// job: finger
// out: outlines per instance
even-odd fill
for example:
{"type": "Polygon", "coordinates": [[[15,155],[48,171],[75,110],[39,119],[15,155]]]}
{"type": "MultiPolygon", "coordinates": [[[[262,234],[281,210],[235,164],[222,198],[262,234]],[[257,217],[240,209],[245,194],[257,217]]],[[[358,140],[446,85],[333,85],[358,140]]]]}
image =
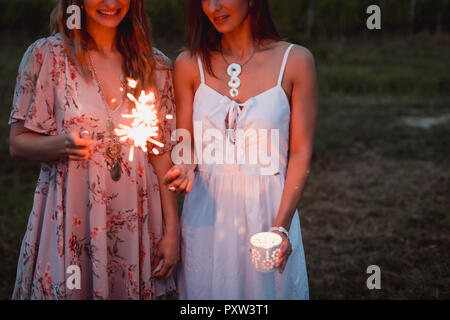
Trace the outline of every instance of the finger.
{"type": "Polygon", "coordinates": [[[74,140],[79,139],[80,139],[80,133],[77,131],[75,131],[71,133],[71,137],[72,136],[74,140]]]}
{"type": "Polygon", "coordinates": [[[174,180],[180,176],[181,172],[180,170],[176,168],[173,168],[168,171],[168,173],[164,176],[163,180],[165,184],[169,184],[174,180]]]}
{"type": "Polygon", "coordinates": [[[188,184],[186,188],[186,194],[189,194],[191,191],[192,190],[195,178],[195,174],[193,172],[189,174],[188,179],[188,184]]]}
{"type": "Polygon", "coordinates": [[[281,272],[283,273],[287,265],[289,257],[287,256],[284,260],[281,265],[281,272]]]}
{"type": "Polygon", "coordinates": [[[160,249],[158,244],[155,254],[152,256],[151,265],[153,271],[159,265],[160,261],[162,258],[162,254],[160,253],[160,249]]]}
{"type": "Polygon", "coordinates": [[[276,265],[277,268],[280,266],[282,261],[283,261],[284,257],[284,256],[281,251],[280,253],[277,260],[276,265]]]}
{"type": "Polygon", "coordinates": [[[70,156],[69,157],[68,156],[69,160],[76,161],[80,161],[87,160],[90,158],[86,157],[70,156]]]}
{"type": "Polygon", "coordinates": [[[71,154],[66,155],[71,159],[74,160],[82,160],[88,157],[86,156],[88,155],[83,155],[71,154]]]}
{"type": "Polygon", "coordinates": [[[89,140],[90,136],[90,135],[89,131],[85,130],[81,132],[80,135],[81,139],[85,140],[89,140]]]}
{"type": "Polygon", "coordinates": [[[178,189],[181,184],[185,181],[185,178],[181,177],[178,178],[171,183],[170,186],[176,189],[178,189]]]}
{"type": "Polygon", "coordinates": [[[287,240],[283,240],[282,248],[281,249],[281,253],[283,254],[287,252],[290,248],[290,242],[287,240]]]}
{"type": "Polygon", "coordinates": [[[170,267],[170,265],[168,265],[167,261],[164,261],[162,268],[155,274],[155,277],[160,278],[164,277],[170,267]]]}
{"type": "Polygon", "coordinates": [[[89,156],[89,150],[78,149],[68,148],[67,149],[67,153],[71,156],[84,157],[89,156]]]}
{"type": "Polygon", "coordinates": [[[170,278],[172,275],[175,269],[175,265],[174,265],[170,267],[166,275],[165,276],[166,279],[170,278]]]}
{"type": "Polygon", "coordinates": [[[182,183],[177,189],[177,192],[180,193],[184,193],[186,189],[187,185],[189,181],[186,178],[182,183]]]}
{"type": "Polygon", "coordinates": [[[280,255],[279,256],[275,264],[275,267],[278,268],[281,266],[284,260],[284,256],[280,255]]]}
{"type": "Polygon", "coordinates": [[[279,258],[276,264],[276,268],[279,268],[277,269],[282,270],[282,268],[285,262],[285,258],[283,257],[284,258],[279,258]]]}
{"type": "Polygon", "coordinates": [[[75,138],[73,134],[68,134],[66,135],[67,139],[65,140],[65,144],[67,147],[73,145],[74,142],[76,138],[76,135],[75,138]]]}
{"type": "Polygon", "coordinates": [[[285,245],[283,245],[279,255],[279,257],[276,264],[277,267],[280,267],[285,260],[289,257],[291,250],[292,252],[291,247],[289,243],[285,245]]]}
{"type": "Polygon", "coordinates": [[[152,260],[151,265],[152,270],[154,270],[159,264],[161,260],[161,256],[157,255],[155,255],[152,260]]]}
{"type": "Polygon", "coordinates": [[[189,180],[184,193],[187,195],[188,194],[192,191],[193,185],[193,181],[189,180]]]}
{"type": "Polygon", "coordinates": [[[280,258],[278,259],[276,264],[279,268],[284,264],[286,263],[290,255],[289,251],[288,253],[287,251],[284,255],[278,257],[280,258]]]}
{"type": "Polygon", "coordinates": [[[75,139],[73,145],[69,147],[80,149],[87,148],[92,145],[95,141],[90,139],[75,139]]]}
{"type": "Polygon", "coordinates": [[[94,141],[90,139],[88,131],[83,131],[83,135],[81,138],[80,133],[81,132],[76,131],[69,133],[69,147],[82,146],[88,146],[93,143],[94,143],[94,141]]]}

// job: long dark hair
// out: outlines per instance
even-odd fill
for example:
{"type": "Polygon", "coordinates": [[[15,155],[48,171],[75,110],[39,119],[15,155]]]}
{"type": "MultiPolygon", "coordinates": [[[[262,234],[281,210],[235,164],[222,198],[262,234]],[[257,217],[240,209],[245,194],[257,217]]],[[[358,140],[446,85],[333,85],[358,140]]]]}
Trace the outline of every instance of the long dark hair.
{"type": "MultiPolygon", "coordinates": [[[[200,55],[209,73],[214,75],[211,62],[211,52],[222,50],[221,45],[222,34],[217,31],[203,11],[202,9],[201,0],[189,0],[187,18],[187,36],[189,52],[193,55],[200,55]]],[[[249,12],[251,23],[251,29],[252,35],[256,42],[260,43],[264,40],[282,40],[276,28],[272,18],[267,0],[253,0],[253,5],[249,8],[249,12]]]]}
{"type": "MultiPolygon", "coordinates": [[[[153,54],[153,48],[151,38],[151,28],[149,19],[145,11],[143,0],[132,0],[130,3],[130,8],[127,15],[119,26],[117,38],[117,43],[118,49],[124,57],[124,63],[123,68],[126,75],[138,80],[138,89],[147,90],[155,85],[154,73],[155,69],[155,60],[153,54]]],[[[87,32],[85,26],[85,13],[82,9],[82,26],[81,30],[69,30],[66,26],[66,22],[68,15],[66,11],[68,6],[75,5],[82,7],[84,0],[59,0],[51,15],[50,30],[52,34],[61,33],[66,51],[73,62],[80,68],[83,75],[88,77],[89,73],[88,62],[86,53],[88,42],[92,43],[92,39],[87,32]]]]}

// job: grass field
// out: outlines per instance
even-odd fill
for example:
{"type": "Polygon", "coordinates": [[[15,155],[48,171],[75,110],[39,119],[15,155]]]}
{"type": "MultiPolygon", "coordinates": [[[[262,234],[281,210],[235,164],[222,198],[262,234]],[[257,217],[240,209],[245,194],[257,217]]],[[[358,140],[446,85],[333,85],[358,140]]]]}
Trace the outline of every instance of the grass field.
{"type": "MultiPolygon", "coordinates": [[[[302,201],[299,205],[310,286],[311,299],[450,299],[450,123],[445,121],[427,129],[405,125],[404,117],[414,117],[420,121],[424,117],[436,118],[450,115],[450,39],[447,35],[437,38],[421,35],[410,40],[359,41],[343,43],[328,42],[312,43],[308,45],[315,56],[318,67],[320,98],[320,109],[315,151],[310,179],[302,201]],[[366,286],[366,267],[376,264],[381,268],[381,290],[369,291],[366,286]]],[[[39,165],[14,161],[9,157],[7,142],[9,131],[7,124],[17,67],[26,45],[9,43],[0,47],[0,102],[3,107],[0,117],[0,200],[2,204],[0,211],[0,273],[0,299],[9,299],[14,282],[18,252],[26,226],[39,165]]],[[[161,46],[169,55],[174,56],[174,46],[161,46]]]]}

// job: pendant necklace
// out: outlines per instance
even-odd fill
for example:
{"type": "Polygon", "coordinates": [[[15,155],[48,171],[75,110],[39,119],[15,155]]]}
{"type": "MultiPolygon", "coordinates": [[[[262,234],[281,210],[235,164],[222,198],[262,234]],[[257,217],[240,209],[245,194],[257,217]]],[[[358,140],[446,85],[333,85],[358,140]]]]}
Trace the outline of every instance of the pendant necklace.
{"type": "MultiPolygon", "coordinates": [[[[111,113],[115,113],[116,111],[121,109],[124,101],[124,97],[125,93],[121,96],[120,104],[112,111],[108,104],[106,103],[106,99],[104,94],[103,89],[97,75],[91,56],[87,50],[90,64],[92,71],[93,77],[99,89],[100,94],[105,107],[108,119],[107,122],[106,129],[109,134],[111,140],[108,144],[106,148],[106,156],[112,161],[112,165],[108,163],[108,170],[110,171],[110,175],[113,181],[119,181],[121,177],[122,173],[122,169],[120,164],[121,158],[121,154],[122,146],[119,140],[114,131],[115,129],[115,125],[112,119],[111,113]]],[[[121,74],[120,79],[122,83],[122,89],[125,81],[124,78],[125,78],[123,74],[121,74]]]]}
{"type": "Polygon", "coordinates": [[[239,93],[238,88],[240,87],[241,83],[239,76],[242,72],[243,68],[253,57],[257,50],[256,46],[249,58],[242,65],[238,63],[235,62],[231,63],[228,62],[223,53],[222,49],[221,52],[222,57],[226,64],[228,64],[227,73],[230,77],[230,79],[227,85],[231,88],[230,89],[229,93],[232,98],[236,98],[237,97],[239,93]]]}

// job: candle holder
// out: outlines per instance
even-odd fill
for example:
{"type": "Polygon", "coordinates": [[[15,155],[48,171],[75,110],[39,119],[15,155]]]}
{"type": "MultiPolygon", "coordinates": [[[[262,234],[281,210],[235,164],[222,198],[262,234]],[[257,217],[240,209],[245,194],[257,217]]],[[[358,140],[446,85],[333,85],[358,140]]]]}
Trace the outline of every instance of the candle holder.
{"type": "Polygon", "coordinates": [[[255,267],[257,271],[262,272],[272,272],[276,270],[275,265],[277,262],[281,251],[282,241],[282,237],[276,233],[270,232],[263,232],[254,235],[250,238],[251,250],[251,255],[252,263],[255,267]]]}

